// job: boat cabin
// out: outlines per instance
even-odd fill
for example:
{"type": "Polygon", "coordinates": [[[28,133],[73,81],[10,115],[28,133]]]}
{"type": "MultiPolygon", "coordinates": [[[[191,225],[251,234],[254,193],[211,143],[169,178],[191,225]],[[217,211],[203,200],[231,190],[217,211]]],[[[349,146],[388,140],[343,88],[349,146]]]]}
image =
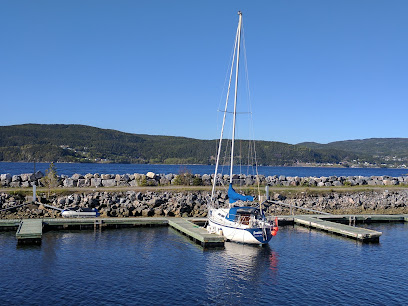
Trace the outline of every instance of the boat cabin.
{"type": "Polygon", "coordinates": [[[234,207],[230,208],[228,213],[226,217],[227,220],[235,222],[238,222],[244,225],[249,225],[250,219],[251,221],[251,216],[254,216],[255,219],[259,219],[261,216],[259,209],[252,207],[234,207]]]}

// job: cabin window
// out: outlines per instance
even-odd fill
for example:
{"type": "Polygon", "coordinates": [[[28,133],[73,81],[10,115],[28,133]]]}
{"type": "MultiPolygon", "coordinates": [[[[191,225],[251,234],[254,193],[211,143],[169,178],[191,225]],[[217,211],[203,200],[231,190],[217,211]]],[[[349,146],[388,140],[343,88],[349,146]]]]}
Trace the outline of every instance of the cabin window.
{"type": "Polygon", "coordinates": [[[245,225],[249,225],[250,218],[250,214],[242,214],[240,215],[240,219],[239,219],[241,224],[245,225]]]}

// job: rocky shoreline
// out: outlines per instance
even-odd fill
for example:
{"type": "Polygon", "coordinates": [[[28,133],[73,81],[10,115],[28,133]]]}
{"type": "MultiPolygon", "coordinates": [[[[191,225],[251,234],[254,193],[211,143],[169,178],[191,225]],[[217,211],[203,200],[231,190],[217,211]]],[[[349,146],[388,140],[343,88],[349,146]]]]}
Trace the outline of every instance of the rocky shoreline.
{"type": "MultiPolygon", "coordinates": [[[[0,219],[61,217],[60,211],[43,206],[44,203],[62,209],[70,207],[80,207],[97,208],[103,217],[135,217],[139,216],[148,217],[152,216],[203,217],[207,216],[207,205],[210,195],[210,191],[187,191],[183,192],[171,191],[158,192],[154,191],[139,192],[135,191],[112,192],[104,191],[95,191],[88,193],[75,193],[67,195],[53,195],[47,199],[45,195],[38,198],[39,204],[20,205],[27,202],[27,197],[18,193],[0,193],[0,219]]],[[[270,199],[306,208],[333,213],[382,213],[386,214],[401,213],[408,213],[408,188],[398,190],[373,190],[354,192],[304,192],[272,193],[270,199]]],[[[265,207],[268,215],[282,215],[289,214],[289,208],[281,205],[266,203],[265,207]]],[[[215,201],[221,206],[227,205],[228,201],[227,191],[217,191],[215,201]]],[[[298,214],[306,213],[303,209],[297,209],[298,214]]]]}
{"type": "MultiPolygon", "coordinates": [[[[117,174],[75,174],[70,177],[65,175],[55,177],[55,187],[75,188],[90,187],[130,187],[153,186],[187,185],[194,186],[211,186],[214,175],[205,174],[203,175],[187,173],[177,174],[157,174],[149,171],[147,174],[125,174],[121,175],[117,174]]],[[[289,187],[293,186],[316,187],[357,186],[385,186],[408,185],[408,176],[393,177],[387,176],[373,176],[369,177],[361,176],[349,176],[309,177],[269,176],[241,175],[233,175],[234,184],[244,186],[256,186],[259,180],[260,185],[279,186],[289,187]]],[[[29,173],[18,175],[0,174],[0,187],[9,188],[25,188],[32,187],[34,184],[41,187],[46,185],[44,172],[38,171],[35,173],[29,173]]],[[[228,185],[229,179],[229,175],[219,175],[218,179],[222,181],[224,185],[228,185]]]]}
{"type": "MultiPolygon", "coordinates": [[[[107,191],[102,187],[128,187],[185,185],[196,186],[210,186],[215,175],[194,175],[190,173],[164,175],[156,173],[115,175],[109,174],[75,174],[70,177],[62,175],[54,178],[54,187],[67,188],[77,188],[70,194],[63,192],[59,195],[55,194],[48,197],[44,194],[38,198],[39,205],[35,204],[21,205],[31,201],[26,195],[33,185],[44,187],[47,183],[46,177],[42,172],[38,172],[18,175],[0,174],[0,186],[11,191],[0,193],[0,218],[27,218],[60,217],[60,211],[48,208],[42,204],[50,205],[62,209],[70,207],[80,207],[97,208],[103,217],[171,216],[182,217],[205,217],[207,213],[207,205],[210,195],[209,191],[150,191],[138,192],[133,190],[123,191],[107,191]],[[93,191],[81,191],[82,187],[92,188],[93,191]],[[27,187],[26,192],[20,190],[27,187]]],[[[408,176],[395,177],[381,176],[364,177],[360,176],[334,177],[304,177],[266,176],[259,175],[260,185],[289,187],[293,186],[314,187],[358,186],[400,186],[400,188],[360,191],[353,191],[331,190],[315,188],[311,192],[308,188],[298,189],[292,189],[270,194],[272,200],[280,201],[305,208],[334,213],[408,213],[408,176]]],[[[237,185],[246,186],[257,186],[257,176],[236,175],[232,178],[237,185]]],[[[267,213],[272,215],[289,214],[289,208],[275,204],[266,204],[267,213]]],[[[227,191],[217,191],[216,202],[222,206],[228,203],[227,191]]],[[[227,187],[229,179],[228,175],[219,177],[227,187]]],[[[298,213],[305,213],[300,209],[298,213]]]]}

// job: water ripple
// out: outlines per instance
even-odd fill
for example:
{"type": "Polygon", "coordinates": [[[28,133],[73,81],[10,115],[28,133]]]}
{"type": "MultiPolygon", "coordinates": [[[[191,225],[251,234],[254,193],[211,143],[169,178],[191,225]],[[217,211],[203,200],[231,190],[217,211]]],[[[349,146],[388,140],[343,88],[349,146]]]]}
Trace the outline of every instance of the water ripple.
{"type": "Polygon", "coordinates": [[[298,227],[284,227],[266,248],[227,243],[224,250],[204,250],[179,233],[169,228],[144,228],[97,231],[58,231],[44,233],[42,246],[17,247],[14,232],[0,232],[0,304],[15,305],[36,305],[57,303],[63,305],[113,304],[122,305],[146,304],[153,305],[167,304],[172,305],[266,305],[274,304],[297,305],[325,304],[342,305],[399,305],[408,300],[408,286],[405,281],[408,276],[408,260],[406,256],[408,241],[408,224],[376,224],[374,228],[384,233],[379,244],[363,244],[339,237],[298,227]]]}

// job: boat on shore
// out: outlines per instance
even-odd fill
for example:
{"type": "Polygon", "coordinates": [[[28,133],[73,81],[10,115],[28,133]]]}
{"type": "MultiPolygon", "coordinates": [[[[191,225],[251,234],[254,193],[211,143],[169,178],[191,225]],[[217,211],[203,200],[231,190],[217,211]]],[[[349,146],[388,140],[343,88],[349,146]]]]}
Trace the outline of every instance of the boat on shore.
{"type": "Polygon", "coordinates": [[[86,208],[78,207],[74,207],[72,208],[68,208],[64,209],[61,213],[62,217],[67,218],[90,218],[99,217],[100,215],[99,211],[95,208],[86,208]]]}
{"type": "MultiPolygon", "coordinates": [[[[278,231],[277,219],[268,221],[264,213],[261,202],[255,203],[253,196],[243,195],[236,192],[233,186],[234,150],[236,124],[237,106],[238,81],[239,59],[241,43],[242,17],[242,13],[238,12],[239,18],[237,31],[235,39],[234,52],[232,62],[227,94],[219,143],[217,153],[217,157],[211,197],[208,207],[208,223],[207,230],[211,233],[215,233],[224,236],[226,240],[241,243],[263,245],[268,244],[271,239],[278,231]],[[215,191],[217,182],[220,178],[218,174],[223,138],[225,124],[228,111],[228,102],[235,59],[236,57],[235,78],[235,87],[234,108],[232,113],[233,117],[232,136],[230,148],[230,171],[228,192],[229,204],[228,208],[219,207],[220,205],[215,200],[215,191]]],[[[260,177],[257,173],[256,178],[260,177]]]]}

